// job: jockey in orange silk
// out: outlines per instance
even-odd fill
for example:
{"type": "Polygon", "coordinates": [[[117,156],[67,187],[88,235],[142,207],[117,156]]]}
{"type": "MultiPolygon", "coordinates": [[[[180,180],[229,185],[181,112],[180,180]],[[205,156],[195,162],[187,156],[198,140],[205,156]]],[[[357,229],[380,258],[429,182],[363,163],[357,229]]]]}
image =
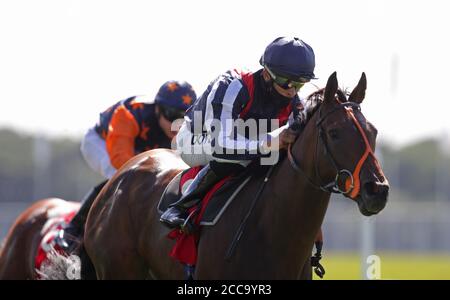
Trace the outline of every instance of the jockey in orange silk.
{"type": "MultiPolygon", "coordinates": [[[[155,98],[144,96],[135,96],[119,101],[100,114],[99,122],[87,131],[81,143],[81,151],[86,161],[91,168],[107,179],[111,178],[120,167],[126,163],[129,159],[142,152],[156,148],[170,148],[172,139],[176,136],[177,131],[172,131],[172,122],[178,119],[183,119],[186,110],[196,99],[196,95],[191,85],[184,81],[168,81],[161,86],[155,98]]],[[[70,251],[70,244],[83,233],[85,221],[89,210],[96,197],[107,181],[104,181],[89,192],[85,197],[79,211],[72,221],[60,234],[58,242],[63,248],[70,251]]]]}

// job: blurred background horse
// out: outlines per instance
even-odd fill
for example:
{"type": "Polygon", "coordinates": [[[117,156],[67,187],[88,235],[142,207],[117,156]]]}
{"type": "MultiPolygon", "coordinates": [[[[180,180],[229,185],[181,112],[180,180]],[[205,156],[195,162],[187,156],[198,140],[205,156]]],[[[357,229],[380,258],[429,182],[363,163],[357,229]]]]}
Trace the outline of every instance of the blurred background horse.
{"type": "MultiPolygon", "coordinates": [[[[80,204],[76,202],[71,202],[56,198],[48,198],[36,202],[19,215],[10,229],[0,248],[0,279],[13,279],[17,280],[36,279],[39,277],[36,271],[36,261],[38,257],[40,247],[45,237],[57,232],[57,227],[73,215],[79,208],[80,204]]],[[[40,264],[46,257],[40,257],[39,262],[40,264]]],[[[53,240],[53,235],[49,240],[53,240]]],[[[41,255],[46,255],[43,251],[41,255]]]]}

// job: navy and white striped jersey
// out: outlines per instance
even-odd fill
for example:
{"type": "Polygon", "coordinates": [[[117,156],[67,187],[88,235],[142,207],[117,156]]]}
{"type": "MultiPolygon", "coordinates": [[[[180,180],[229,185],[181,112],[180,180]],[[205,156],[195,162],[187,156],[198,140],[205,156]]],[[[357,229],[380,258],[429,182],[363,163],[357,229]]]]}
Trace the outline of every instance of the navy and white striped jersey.
{"type": "Polygon", "coordinates": [[[262,69],[254,73],[235,70],[227,71],[211,82],[205,91],[187,111],[185,119],[191,131],[195,135],[209,133],[212,137],[211,144],[214,150],[213,156],[221,158],[237,160],[250,160],[264,155],[259,151],[261,143],[267,138],[267,134],[287,123],[290,114],[300,100],[297,95],[291,102],[284,99],[274,99],[268,92],[262,77],[262,69]]]}

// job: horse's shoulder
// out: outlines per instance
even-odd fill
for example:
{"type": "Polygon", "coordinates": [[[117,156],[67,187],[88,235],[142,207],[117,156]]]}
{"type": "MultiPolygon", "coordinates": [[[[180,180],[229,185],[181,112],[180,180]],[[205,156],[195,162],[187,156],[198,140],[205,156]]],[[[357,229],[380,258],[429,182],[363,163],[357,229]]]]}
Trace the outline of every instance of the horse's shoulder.
{"type": "Polygon", "coordinates": [[[157,149],[151,153],[151,155],[154,160],[158,165],[158,169],[163,170],[183,169],[187,169],[189,167],[181,158],[175,151],[167,149],[157,149]]]}
{"type": "Polygon", "coordinates": [[[171,170],[181,170],[189,168],[175,151],[168,149],[160,149],[155,149],[144,152],[137,155],[129,161],[127,163],[125,169],[130,170],[138,170],[154,172],[158,173],[165,172],[171,170]]]}
{"type": "MultiPolygon", "coordinates": [[[[111,201],[127,203],[126,205],[133,205],[129,202],[137,203],[141,200],[145,202],[150,197],[157,191],[162,190],[176,174],[188,167],[179,156],[176,152],[169,149],[154,149],[139,154],[130,159],[114,176],[106,186],[103,194],[100,194],[99,203],[99,207],[104,206],[106,202],[111,201]],[[120,195],[131,195],[140,195],[137,198],[120,195]]],[[[98,206],[94,204],[94,210],[98,206]]]]}

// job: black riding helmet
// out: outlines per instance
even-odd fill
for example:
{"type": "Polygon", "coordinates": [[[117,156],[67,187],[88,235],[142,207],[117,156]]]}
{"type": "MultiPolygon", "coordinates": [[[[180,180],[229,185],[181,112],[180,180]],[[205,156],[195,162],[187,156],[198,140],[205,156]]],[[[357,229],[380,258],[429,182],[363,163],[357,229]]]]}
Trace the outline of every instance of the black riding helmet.
{"type": "Polygon", "coordinates": [[[295,81],[299,81],[302,79],[317,79],[314,74],[315,62],[315,57],[313,49],[306,43],[300,39],[295,37],[295,38],[280,37],[276,39],[266,47],[265,51],[260,60],[261,65],[268,68],[277,75],[283,76],[295,81]]]}

